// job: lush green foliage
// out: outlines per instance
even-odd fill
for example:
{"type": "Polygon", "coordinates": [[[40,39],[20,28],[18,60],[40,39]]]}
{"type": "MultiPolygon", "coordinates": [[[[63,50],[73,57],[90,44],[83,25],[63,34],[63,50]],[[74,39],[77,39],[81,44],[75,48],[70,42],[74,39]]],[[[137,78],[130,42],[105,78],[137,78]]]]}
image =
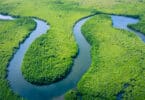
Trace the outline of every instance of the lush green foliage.
{"type": "MultiPolygon", "coordinates": [[[[40,85],[43,84],[49,84],[51,83],[59,80],[66,76],[69,71],[70,71],[70,67],[72,63],[72,58],[71,60],[70,55],[74,54],[74,50],[76,50],[76,46],[70,46],[72,49],[70,52],[66,45],[69,45],[64,43],[64,44],[62,47],[61,42],[64,42],[60,40],[55,40],[54,36],[52,35],[45,34],[36,40],[31,46],[26,54],[22,68],[22,71],[24,76],[29,82],[40,85]],[[58,50],[56,49],[61,48],[58,50]],[[63,53],[64,52],[66,53],[63,53]]],[[[59,38],[63,38],[62,36],[64,35],[59,35],[59,38]]]]}
{"type": "MultiPolygon", "coordinates": [[[[75,43],[73,34],[72,33],[72,28],[75,22],[76,21],[82,17],[97,12],[109,13],[127,15],[138,15],[140,16],[142,25],[138,26],[140,27],[135,26],[133,27],[137,27],[136,30],[141,31],[143,29],[144,25],[143,21],[145,17],[143,17],[145,6],[145,1],[143,0],[60,0],[62,1],[54,0],[0,0],[0,12],[2,13],[6,13],[14,15],[27,16],[33,16],[38,17],[47,21],[51,26],[50,31],[46,34],[42,36],[35,41],[34,41],[32,45],[29,49],[25,57],[25,59],[23,65],[23,70],[24,76],[27,76],[26,72],[30,73],[29,70],[31,71],[33,67],[39,67],[34,63],[38,61],[38,63],[40,70],[36,69],[32,71],[34,75],[30,75],[35,79],[29,80],[29,78],[26,80],[36,83],[38,82],[40,85],[39,81],[44,80],[44,78],[40,78],[43,77],[47,77],[47,78],[46,82],[49,83],[53,82],[64,76],[69,70],[72,63],[72,58],[76,55],[77,49],[76,43],[75,43]],[[45,71],[39,79],[36,79],[37,72],[41,72],[44,69],[50,69],[46,71],[45,71]],[[30,66],[31,68],[27,71],[28,64],[32,64],[35,66],[30,66]],[[39,53],[39,57],[33,58],[38,54],[36,53],[39,53]],[[64,70],[62,72],[58,71],[60,70],[64,70]],[[41,41],[43,38],[45,41],[41,41]],[[32,49],[33,53],[32,55],[31,51],[32,49]],[[28,61],[30,58],[32,60],[30,61],[28,61]],[[50,77],[50,80],[48,80],[48,77],[50,77]],[[49,55],[44,55],[44,54],[48,54],[49,55]],[[56,67],[57,65],[57,69],[55,69],[56,67]],[[134,9],[135,6],[135,11],[134,9]],[[52,74],[47,74],[50,73],[52,74]]],[[[3,77],[1,82],[5,80],[5,83],[0,85],[0,88],[4,90],[1,92],[0,90],[0,96],[10,98],[13,94],[5,92],[8,88],[6,81],[3,77]]],[[[10,52],[6,51],[4,55],[5,57],[9,53],[9,57],[4,60],[1,60],[3,65],[1,70],[5,73],[1,73],[2,76],[6,76],[6,72],[5,72],[8,61],[10,56],[12,55],[12,51],[10,52]]],[[[94,46],[93,49],[96,50],[99,45],[96,41],[96,48],[94,46]]],[[[116,78],[110,73],[112,69],[108,70],[108,74],[112,75],[113,78],[116,78]]],[[[86,95],[86,96],[87,97],[83,96],[88,99],[89,98],[91,99],[90,95],[86,95]]],[[[121,55],[123,51],[118,53],[115,52],[115,54],[119,54],[121,55]]],[[[111,29],[106,26],[104,30],[111,29]]],[[[114,73],[117,70],[120,71],[117,67],[116,70],[114,68],[114,73]]],[[[106,90],[106,94],[108,92],[108,95],[113,93],[111,93],[107,91],[106,90]]],[[[108,61],[109,60],[113,59],[108,57],[108,61]]],[[[128,37],[124,37],[126,38],[122,40],[128,39],[128,37]]],[[[92,39],[88,39],[91,43],[92,39]]],[[[132,55],[129,51],[128,55],[132,55]]],[[[120,32],[123,33],[127,33],[124,31],[120,32]]],[[[130,45],[126,45],[129,46],[133,46],[131,43],[130,45]]],[[[18,44],[19,40],[15,42],[18,44]]],[[[112,29],[109,31],[111,34],[112,29]]],[[[5,30],[9,30],[7,28],[7,26],[5,30]]],[[[125,70],[129,70],[126,67],[125,70]]],[[[91,76],[87,76],[89,77],[93,77],[93,75],[91,76]]],[[[98,41],[95,38],[94,40],[98,41]]],[[[1,54],[3,52],[1,51],[0,51],[1,54]]],[[[4,47],[3,45],[0,47],[4,47]]],[[[117,50],[119,49],[121,51],[119,47],[117,50]]],[[[98,55],[96,55],[97,59],[98,55]]],[[[119,87],[121,89],[120,84],[119,87]]],[[[118,90],[115,90],[118,92],[119,88],[118,90]]],[[[101,79],[101,76],[96,77],[100,77],[101,79]]],[[[91,54],[94,55],[94,53],[91,54]]],[[[136,55],[136,53],[133,54],[136,55]]],[[[109,40],[108,43],[110,42],[109,40]]],[[[121,56],[120,57],[122,60],[121,56]]],[[[92,90],[87,90],[90,91],[92,90]]]]}
{"type": "MultiPolygon", "coordinates": [[[[119,92],[124,91],[124,96],[123,94],[124,99],[129,99],[136,100],[138,99],[143,100],[145,97],[144,95],[145,91],[144,79],[145,75],[144,67],[145,63],[145,44],[133,33],[128,32],[123,30],[119,30],[114,28],[112,28],[112,24],[111,19],[109,16],[105,15],[97,15],[87,22],[86,23],[82,28],[82,30],[85,36],[89,42],[92,46],[91,52],[92,56],[92,63],[90,68],[80,81],[78,85],[78,93],[82,95],[83,100],[93,100],[97,99],[103,100],[101,99],[110,100],[115,100],[116,96],[119,92]]],[[[72,98],[67,95],[66,97],[72,98]]]]}
{"type": "MultiPolygon", "coordinates": [[[[141,18],[141,21],[139,23],[135,24],[128,25],[128,27],[129,27],[135,30],[145,34],[145,19],[143,18],[141,18]]],[[[144,17],[144,16],[143,15],[143,17],[144,17]]]]}
{"type": "Polygon", "coordinates": [[[73,90],[71,90],[65,94],[65,99],[68,100],[78,100],[79,98],[79,93],[78,95],[77,91],[73,90]]]}
{"type": "MultiPolygon", "coordinates": [[[[81,15],[76,12],[76,15],[74,12],[71,7],[70,9],[65,9],[59,14],[60,10],[58,13],[55,19],[55,14],[54,14],[53,19],[54,20],[50,21],[51,28],[49,31],[49,33],[42,36],[37,39],[32,45],[26,54],[23,65],[22,70],[24,76],[29,82],[34,83],[39,85],[44,84],[49,84],[59,80],[63,78],[67,75],[70,70],[71,66],[73,62],[73,59],[77,52],[77,46],[76,46],[72,32],[73,23],[81,16],[81,18],[83,14],[81,15]],[[63,18],[63,20],[60,19],[63,18]],[[74,15],[76,16],[71,16],[74,15]],[[63,23],[66,22],[68,23],[63,23]],[[68,18],[69,16],[69,20],[68,18]],[[57,23],[56,21],[57,19],[57,23]]],[[[61,9],[61,6],[57,6],[56,8],[53,8],[52,12],[49,13],[55,13],[56,13],[56,10],[61,9]]],[[[67,3],[62,6],[64,7],[69,7],[71,3],[67,3]]],[[[53,4],[57,5],[60,3],[56,2],[53,4]]],[[[78,10],[80,9],[77,10],[80,12],[82,12],[78,10]]],[[[46,18],[49,19],[49,18],[50,17],[46,18]]],[[[74,6],[76,5],[75,3],[74,6]]]]}
{"type": "MultiPolygon", "coordinates": [[[[76,45],[72,31],[72,28],[76,20],[80,18],[89,14],[88,10],[82,9],[83,8],[79,8],[78,4],[72,1],[63,1],[59,2],[54,0],[50,1],[46,0],[26,0],[22,1],[16,0],[11,0],[3,1],[5,0],[0,0],[0,12],[3,13],[8,13],[12,15],[23,16],[35,16],[35,17],[43,19],[49,23],[50,23],[51,27],[48,33],[48,34],[43,35],[35,41],[33,43],[26,55],[23,65],[25,65],[25,62],[30,64],[31,62],[36,66],[34,60],[32,61],[33,57],[38,53],[33,49],[37,49],[39,53],[40,52],[38,59],[35,59],[38,64],[42,66],[39,66],[40,69],[41,67],[40,71],[49,67],[49,71],[47,70],[43,73],[42,74],[41,78],[37,79],[31,79],[35,83],[42,84],[38,82],[45,79],[45,77],[47,78],[46,82],[48,84],[52,82],[56,81],[66,75],[70,69],[73,59],[77,52],[77,45],[76,45]],[[28,58],[27,56],[32,48],[33,50],[34,51],[28,58]],[[31,61],[27,62],[27,60],[30,56],[31,61]],[[42,43],[42,39],[46,40],[44,42],[46,43],[42,43]],[[43,55],[47,53],[49,55],[43,55]],[[36,44],[37,46],[33,48],[36,44]],[[40,57],[44,58],[46,59],[40,59],[42,58],[40,57]],[[56,65],[54,66],[49,66],[51,65],[56,65]],[[53,74],[49,74],[49,72],[52,73],[53,74]],[[41,51],[45,51],[46,52],[41,52],[41,51]],[[40,46],[39,44],[41,44],[41,48],[40,46]],[[46,72],[48,75],[45,74],[46,72]]],[[[5,97],[3,95],[8,98],[11,98],[12,92],[9,96],[9,93],[3,91],[8,91],[7,88],[5,89],[4,89],[0,96],[3,98],[5,97]]],[[[32,71],[35,76],[33,77],[38,77],[37,69],[35,68],[36,69],[32,71]]],[[[7,58],[5,62],[6,64],[3,66],[6,71],[7,64],[9,59],[7,58]]],[[[5,84],[4,83],[2,87],[0,86],[1,89],[5,87],[9,87],[5,84]]],[[[23,72],[25,75],[25,72],[30,70],[24,70],[23,72]]],[[[2,75],[6,76],[6,73],[2,73],[2,75]]],[[[24,69],[30,66],[26,65],[24,69]]],[[[45,85],[45,81],[41,83],[45,85]]],[[[27,80],[31,81],[29,78],[27,80]]],[[[27,73],[26,75],[23,76],[27,76],[27,73]]],[[[33,76],[32,73],[31,76],[33,76]]]]}
{"type": "Polygon", "coordinates": [[[35,22],[32,20],[28,18],[18,18],[18,19],[11,21],[4,21],[0,20],[0,100],[12,100],[21,99],[13,95],[12,91],[10,90],[6,79],[5,79],[7,74],[6,69],[9,62],[9,61],[16,50],[18,48],[19,44],[19,43],[23,42],[25,38],[29,35],[30,31],[32,31],[35,27],[35,22]]]}

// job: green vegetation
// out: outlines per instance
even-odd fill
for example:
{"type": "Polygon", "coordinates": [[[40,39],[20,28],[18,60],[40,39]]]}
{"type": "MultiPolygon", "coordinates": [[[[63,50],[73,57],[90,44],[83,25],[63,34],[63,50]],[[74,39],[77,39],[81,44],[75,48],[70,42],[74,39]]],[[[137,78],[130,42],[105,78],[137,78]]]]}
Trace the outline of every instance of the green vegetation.
{"type": "Polygon", "coordinates": [[[143,18],[141,18],[141,21],[139,23],[135,24],[128,25],[128,27],[129,27],[135,30],[145,34],[145,19],[143,18]]]}
{"type": "MultiPolygon", "coordinates": [[[[66,76],[69,72],[73,63],[73,59],[76,55],[77,51],[77,46],[74,39],[72,31],[73,24],[78,18],[79,16],[83,17],[81,15],[77,13],[77,11],[71,10],[73,8],[64,9],[64,11],[61,11],[57,9],[62,9],[61,6],[62,5],[66,7],[70,7],[70,3],[62,4],[60,6],[59,2],[55,2],[56,5],[59,5],[50,13],[55,12],[55,14],[57,10],[62,13],[56,15],[56,19],[54,16],[53,18],[54,19],[50,21],[51,24],[50,25],[51,27],[48,34],[43,35],[40,37],[34,42],[33,43],[26,54],[23,64],[22,69],[23,74],[26,80],[32,83],[40,85],[45,84],[50,84],[54,82],[58,81],[66,76]],[[62,20],[60,19],[65,18],[62,20]],[[69,18],[69,19],[67,18],[68,16],[69,18]],[[74,15],[76,16],[71,16],[74,15]],[[68,23],[63,23],[66,22],[68,23]],[[57,23],[56,21],[57,19],[57,23]]],[[[50,18],[48,17],[47,19],[51,19],[51,16],[50,18]]],[[[79,10],[78,8],[78,12],[81,12],[79,10]]],[[[73,5],[76,6],[76,4],[73,5]]]]}
{"type": "Polygon", "coordinates": [[[80,99],[80,95],[81,95],[83,100],[103,100],[115,100],[116,96],[119,92],[124,91],[124,96],[123,94],[124,99],[128,99],[137,100],[137,99],[142,100],[145,98],[144,94],[145,92],[145,88],[144,81],[145,73],[144,69],[145,61],[145,44],[133,33],[128,32],[123,30],[119,30],[112,27],[112,23],[110,17],[106,15],[97,15],[91,19],[85,23],[85,24],[82,28],[82,30],[85,36],[89,42],[92,46],[91,52],[92,56],[92,63],[90,68],[86,74],[83,77],[78,84],[78,90],[76,91],[71,91],[66,95],[66,99],[70,98],[73,100],[77,100],[72,98],[76,98],[77,94],[81,94],[78,96],[80,99]]]}
{"type": "MultiPolygon", "coordinates": [[[[77,53],[77,47],[72,31],[73,26],[75,22],[79,19],[83,17],[97,12],[101,12],[111,14],[128,15],[135,16],[139,16],[141,20],[138,24],[132,26],[132,28],[145,33],[144,23],[145,17],[144,18],[145,0],[60,0],[62,1],[54,0],[0,0],[0,12],[2,13],[20,16],[34,16],[43,19],[50,24],[51,27],[47,34],[43,35],[33,42],[25,56],[22,69],[23,74],[27,80],[33,83],[38,84],[49,84],[53,82],[57,81],[66,76],[71,68],[72,62],[73,64],[73,59],[77,53]],[[38,76],[38,72],[40,75],[40,71],[42,72],[39,78],[38,76]],[[34,67],[40,67],[38,68],[34,67]]],[[[92,45],[92,56],[93,62],[88,72],[84,77],[89,77],[85,79],[83,78],[78,85],[79,89],[78,90],[83,94],[83,98],[90,99],[94,99],[93,97],[96,92],[101,96],[108,98],[114,98],[114,94],[116,94],[122,89],[124,82],[128,83],[133,84],[126,88],[125,96],[129,97],[133,95],[136,96],[136,94],[132,94],[127,91],[133,89],[132,93],[137,93],[141,96],[143,92],[136,92],[141,91],[140,88],[144,89],[143,86],[137,85],[143,80],[143,76],[137,77],[135,83],[134,80],[130,81],[131,74],[134,78],[136,75],[132,75],[137,73],[137,69],[140,73],[142,67],[144,58],[142,53],[144,49],[143,44],[131,33],[121,30],[120,31],[112,28],[110,18],[106,17],[103,17],[102,21],[106,20],[109,24],[108,25],[103,23],[100,24],[100,27],[96,24],[96,20],[89,23],[93,23],[89,33],[92,37],[88,36],[87,27],[86,31],[83,29],[88,40],[92,45]],[[92,81],[94,77],[94,80],[101,80],[101,83],[105,83],[99,85],[98,81],[92,81]],[[88,78],[91,78],[90,82],[86,82],[88,78]],[[101,75],[101,71],[106,74],[101,75]],[[95,86],[89,84],[91,84],[98,84],[95,86]],[[100,55],[104,55],[99,58],[97,59],[100,55]],[[138,64],[136,59],[139,59],[138,64]],[[100,31],[96,29],[99,27],[100,31]],[[131,58],[128,62],[129,56],[131,58]],[[97,26],[98,27],[92,28],[92,27],[97,26]],[[101,32],[103,34],[97,34],[101,32]],[[118,60],[114,59],[118,57],[118,60]],[[117,68],[113,66],[117,65],[117,68]],[[91,72],[93,74],[87,74],[91,72]],[[108,42],[106,42],[108,37],[108,42]],[[99,46],[101,42],[101,47],[99,46]],[[125,77],[120,77],[124,75],[125,77]],[[124,66],[122,67],[118,67],[119,66],[124,66]],[[95,51],[98,50],[98,52],[95,51]],[[106,61],[106,63],[103,62],[106,61]],[[139,66],[139,68],[136,67],[139,66]],[[88,85],[89,89],[87,87],[88,85]],[[130,94],[130,96],[127,95],[130,94]]],[[[15,99],[13,93],[9,91],[6,79],[5,80],[6,73],[6,69],[8,62],[14,51],[12,48],[17,47],[19,43],[22,38],[14,37],[11,33],[16,33],[13,29],[10,32],[13,40],[16,40],[8,45],[11,47],[11,52],[7,49],[4,53],[2,49],[0,49],[0,61],[1,67],[0,65],[1,72],[0,89],[3,89],[0,92],[0,98],[4,99],[9,100],[8,98],[15,99]],[[18,44],[13,46],[12,43],[18,44]],[[1,59],[6,59],[2,61],[1,59]]],[[[73,91],[68,93],[67,97],[69,98],[69,94],[72,94],[76,99],[75,94],[79,94],[73,91]]],[[[0,48],[6,48],[6,45],[2,45],[0,48]]],[[[6,26],[4,30],[10,30],[6,26]]],[[[23,33],[28,34],[29,31],[23,33]]],[[[5,40],[3,44],[7,43],[5,40]]],[[[86,24],[87,26],[91,26],[91,25],[86,24]]],[[[26,28],[31,28],[30,26],[26,28]]],[[[22,31],[20,30],[18,33],[22,31]]],[[[5,39],[9,36],[5,37],[5,39]]],[[[0,41],[2,40],[0,37],[0,41]]],[[[99,19],[99,17],[96,18],[99,19]]]]}
{"type": "MultiPolygon", "coordinates": [[[[49,84],[51,83],[59,80],[66,76],[69,71],[70,71],[70,67],[72,63],[72,58],[70,58],[70,56],[73,57],[74,52],[76,52],[76,46],[72,45],[73,46],[69,46],[73,49],[70,52],[69,49],[65,46],[71,43],[65,44],[65,42],[63,46],[61,46],[61,40],[55,40],[54,36],[52,35],[45,34],[36,40],[31,46],[26,54],[22,68],[22,71],[25,78],[30,82],[34,84],[42,85],[43,84],[49,84]],[[61,48],[58,50],[56,49],[61,48]],[[59,42],[56,42],[57,41],[59,42]],[[64,52],[66,53],[63,53],[64,52]]],[[[59,38],[63,38],[62,35],[59,35],[59,38]]]]}
{"type": "Polygon", "coordinates": [[[75,90],[71,90],[65,94],[65,100],[79,100],[79,96],[80,96],[78,92],[75,90]]]}
{"type": "MultiPolygon", "coordinates": [[[[80,18],[89,14],[89,12],[84,9],[83,12],[81,8],[78,8],[78,4],[74,2],[67,2],[66,0],[64,4],[64,2],[52,1],[45,1],[47,0],[37,1],[36,0],[28,1],[27,0],[22,2],[19,6],[16,6],[16,8],[11,10],[10,14],[16,14],[26,16],[34,16],[49,21],[51,27],[48,33],[39,37],[36,41],[32,43],[32,45],[27,52],[25,57],[24,60],[22,70],[24,76],[27,81],[40,85],[43,84],[49,84],[53,82],[57,81],[63,78],[67,75],[71,68],[72,62],[73,64],[73,59],[76,55],[77,51],[77,45],[76,45],[72,31],[73,24],[80,18]],[[30,5],[26,3],[30,3],[32,5],[30,5]],[[19,7],[23,7],[24,8],[19,8],[19,7]],[[25,10],[26,11],[21,11],[21,10],[25,10]],[[31,8],[28,6],[32,6],[31,8]],[[42,9],[39,9],[37,8],[41,8],[42,9]],[[38,9],[36,13],[36,10],[37,9],[38,9]],[[24,14],[27,13],[29,14],[24,14]],[[68,23],[63,23],[66,22],[68,23]]],[[[18,2],[14,0],[12,4],[18,2]]],[[[11,4],[9,1],[9,5],[11,4]]]]}
{"type": "Polygon", "coordinates": [[[26,18],[18,18],[18,19],[11,21],[6,21],[0,20],[0,100],[16,100],[21,98],[14,96],[14,95],[10,89],[9,90],[9,86],[6,79],[7,71],[6,73],[7,67],[7,66],[9,63],[10,59],[11,59],[13,54],[15,53],[17,48],[18,48],[19,44],[20,43],[24,41],[24,40],[35,27],[35,23],[32,19],[26,18]]]}

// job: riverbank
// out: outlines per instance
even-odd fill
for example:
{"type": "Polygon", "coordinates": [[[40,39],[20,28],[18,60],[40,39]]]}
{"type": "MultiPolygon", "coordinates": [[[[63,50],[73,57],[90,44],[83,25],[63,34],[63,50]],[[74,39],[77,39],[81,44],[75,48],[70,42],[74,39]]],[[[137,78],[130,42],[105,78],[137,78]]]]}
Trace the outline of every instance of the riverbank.
{"type": "Polygon", "coordinates": [[[66,94],[66,100],[75,100],[78,98],[80,98],[84,100],[93,99],[108,99],[115,100],[118,93],[119,93],[123,90],[123,96],[120,98],[128,99],[126,98],[135,99],[143,99],[144,97],[144,93],[145,85],[143,85],[144,70],[145,54],[144,49],[145,51],[145,45],[141,39],[134,34],[134,33],[126,31],[122,29],[119,29],[113,28],[112,24],[111,17],[107,15],[97,15],[88,20],[82,28],[82,31],[92,47],[91,52],[92,58],[92,62],[91,66],[87,72],[79,82],[77,88],[77,90],[72,90],[66,94]],[[129,84],[124,89],[125,84],[129,84]],[[140,84],[142,84],[142,87],[140,87],[140,84]]]}
{"type": "MultiPolygon", "coordinates": [[[[72,32],[72,28],[74,24],[75,21],[83,17],[91,14],[97,12],[102,12],[110,14],[119,14],[124,15],[124,14],[128,15],[139,16],[142,22],[143,21],[144,21],[144,11],[145,7],[144,5],[144,1],[140,1],[132,0],[133,1],[127,0],[123,1],[117,0],[105,1],[107,0],[90,0],[92,1],[84,0],[60,0],[62,1],[54,0],[26,0],[22,2],[17,0],[0,0],[0,12],[5,12],[5,14],[17,15],[24,16],[35,16],[38,18],[43,19],[51,24],[51,29],[48,33],[45,38],[50,42],[48,43],[52,43],[52,45],[47,45],[51,47],[48,49],[55,48],[60,57],[69,56],[70,58],[75,56],[77,53],[77,46],[72,32]],[[64,52],[71,51],[72,49],[74,46],[76,50],[73,50],[75,52],[71,52],[71,55],[67,54],[68,55],[62,55],[61,52],[64,52]],[[58,42],[58,45],[53,46],[53,42],[58,42]],[[135,6],[137,10],[132,10],[134,9],[135,6]],[[64,48],[60,48],[61,45],[64,48]],[[68,46],[73,45],[73,47],[68,46]],[[57,40],[62,39],[59,41],[57,40]],[[60,35],[61,37],[58,36],[60,35]],[[58,41],[53,41],[56,40],[58,41]]],[[[10,97],[10,95],[14,95],[11,93],[6,95],[6,96],[10,97]]],[[[56,54],[56,52],[51,51],[51,54],[56,54]]],[[[0,96],[1,95],[4,95],[2,94],[6,92],[1,92],[0,96]]],[[[141,25],[140,28],[145,26],[141,25]]],[[[43,48],[46,45],[42,45],[43,48]]],[[[43,96],[43,92],[41,95],[43,96]]]]}
{"type": "MultiPolygon", "coordinates": [[[[1,26],[0,35],[0,53],[0,61],[1,67],[0,74],[0,85],[1,89],[0,94],[0,99],[8,100],[10,99],[17,100],[21,99],[18,95],[14,94],[10,88],[9,89],[9,85],[6,79],[7,75],[7,67],[9,63],[10,60],[19,47],[19,44],[23,42],[28,36],[31,31],[35,28],[35,23],[32,19],[26,18],[19,18],[15,20],[9,20],[10,21],[4,20],[6,21],[0,20],[0,28],[1,26]]],[[[9,17],[7,18],[9,19],[9,17]]]]}
{"type": "Polygon", "coordinates": [[[81,26],[89,19],[87,18],[79,21],[78,21],[74,27],[74,34],[79,47],[79,52],[77,57],[75,58],[74,63],[72,70],[68,76],[64,79],[57,83],[51,85],[39,86],[38,86],[31,84],[24,79],[22,74],[21,71],[21,67],[24,56],[27,50],[33,41],[42,34],[48,29],[47,24],[42,21],[34,19],[37,23],[37,26],[35,30],[31,32],[30,36],[23,42],[25,43],[20,44],[20,48],[17,51],[13,58],[10,62],[8,69],[8,77],[7,79],[9,80],[10,84],[11,87],[14,92],[30,100],[41,100],[42,98],[41,94],[40,96],[38,95],[43,93],[43,95],[45,98],[46,99],[51,99],[55,97],[59,96],[63,94],[67,91],[75,87],[76,87],[77,82],[79,81],[82,76],[86,71],[90,65],[91,61],[90,52],[90,46],[87,42],[83,36],[81,32],[81,26]],[[33,91],[35,92],[30,92],[33,91]],[[81,73],[80,71],[81,69],[81,73]]]}

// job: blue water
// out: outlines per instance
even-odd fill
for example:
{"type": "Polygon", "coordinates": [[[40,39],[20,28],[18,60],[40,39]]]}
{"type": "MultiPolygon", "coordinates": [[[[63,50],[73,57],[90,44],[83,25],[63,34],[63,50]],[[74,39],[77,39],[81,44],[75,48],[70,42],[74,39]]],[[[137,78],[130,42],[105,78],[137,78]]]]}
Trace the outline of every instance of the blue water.
{"type": "MultiPolygon", "coordinates": [[[[53,100],[51,99],[59,100],[64,99],[63,96],[67,91],[76,87],[78,82],[89,67],[91,63],[90,49],[91,47],[88,43],[84,37],[81,32],[81,29],[82,25],[90,18],[86,18],[81,20],[76,23],[73,29],[74,35],[77,42],[79,48],[79,52],[78,56],[74,59],[74,64],[70,73],[66,78],[56,83],[49,85],[43,86],[39,86],[33,85],[25,80],[21,72],[21,65],[25,54],[27,50],[31,44],[36,38],[45,33],[49,28],[49,26],[44,22],[40,20],[36,19],[34,19],[37,24],[37,26],[36,28],[24,42],[25,43],[22,43],[14,56],[10,62],[9,66],[8,67],[8,75],[7,79],[9,80],[11,88],[14,92],[23,97],[29,100],[53,100]]],[[[127,24],[131,24],[139,22],[138,21],[138,19],[131,18],[127,17],[117,16],[110,16],[112,17],[113,25],[114,27],[123,29],[136,33],[144,42],[145,40],[145,36],[138,32],[136,32],[128,28],[127,29],[127,24]]],[[[2,15],[1,14],[0,19],[7,20],[14,20],[12,17],[8,16],[6,16],[6,17],[2,15]]],[[[123,94],[119,94],[118,99],[119,100],[121,99],[123,94]]]]}
{"type": "MultiPolygon", "coordinates": [[[[113,15],[112,14],[111,19],[112,17],[113,27],[126,30],[132,32],[138,36],[144,43],[145,41],[145,35],[144,35],[141,33],[133,30],[127,27],[128,24],[134,24],[138,22],[139,20],[134,18],[122,16],[119,16],[113,15]]],[[[122,91],[117,94],[116,99],[118,100],[122,100],[124,92],[122,88],[122,91]]],[[[125,86],[124,84],[124,88],[127,88],[128,87],[127,83],[125,86]]]]}
{"type": "Polygon", "coordinates": [[[0,19],[3,20],[14,20],[14,18],[10,16],[6,15],[4,15],[0,14],[0,19]]]}
{"type": "Polygon", "coordinates": [[[139,20],[134,18],[129,17],[121,16],[112,15],[111,18],[112,16],[113,26],[120,29],[122,29],[127,30],[134,33],[139,37],[140,37],[141,40],[145,42],[145,35],[139,32],[133,30],[127,27],[128,24],[134,24],[138,22],[139,22],[139,20]]]}
{"type": "MultiPolygon", "coordinates": [[[[64,94],[69,90],[76,87],[76,86],[78,82],[82,76],[87,70],[89,67],[91,63],[90,48],[90,46],[86,40],[83,36],[81,32],[81,26],[89,19],[87,18],[88,19],[83,19],[76,24],[73,29],[76,40],[78,44],[79,49],[79,53],[77,57],[74,59],[74,63],[72,67],[72,69],[70,73],[66,78],[61,81],[50,85],[42,86],[37,86],[30,83],[25,80],[21,72],[21,65],[25,54],[27,50],[33,41],[42,34],[47,32],[46,31],[49,29],[49,26],[44,22],[40,20],[36,19],[34,19],[37,24],[37,26],[36,28],[24,42],[25,43],[22,43],[14,56],[10,62],[9,66],[8,67],[8,75],[7,79],[8,79],[12,90],[19,95],[29,100],[42,100],[59,99],[57,100],[64,99],[62,94],[64,94]]],[[[12,19],[8,19],[6,20],[10,20],[12,19]]]]}

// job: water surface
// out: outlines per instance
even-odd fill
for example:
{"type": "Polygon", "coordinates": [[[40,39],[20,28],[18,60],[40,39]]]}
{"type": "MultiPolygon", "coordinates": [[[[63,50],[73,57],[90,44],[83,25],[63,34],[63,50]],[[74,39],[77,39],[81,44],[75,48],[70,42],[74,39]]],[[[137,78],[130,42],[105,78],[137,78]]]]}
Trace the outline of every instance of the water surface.
{"type": "MultiPolygon", "coordinates": [[[[36,38],[45,33],[49,28],[49,26],[43,21],[36,19],[34,19],[37,24],[37,26],[36,28],[24,42],[25,43],[22,43],[10,63],[8,67],[8,75],[7,79],[9,80],[10,84],[11,87],[14,92],[25,98],[29,100],[46,100],[57,99],[59,100],[64,99],[63,96],[67,91],[76,87],[78,82],[89,67],[91,63],[90,49],[91,47],[84,37],[81,32],[81,29],[82,25],[90,18],[86,18],[81,20],[76,23],[73,29],[74,35],[79,48],[79,52],[78,56],[74,59],[74,63],[72,67],[72,69],[69,75],[64,79],[56,83],[49,85],[41,86],[37,86],[30,83],[25,80],[21,72],[21,65],[25,54],[27,50],[31,44],[36,38]]],[[[114,27],[123,29],[134,32],[144,41],[145,41],[145,37],[141,33],[133,31],[127,27],[127,24],[131,24],[139,22],[138,21],[138,19],[131,18],[127,17],[119,16],[110,16],[112,17],[113,25],[114,27]]],[[[7,20],[12,20],[13,18],[6,16],[6,17],[2,15],[1,14],[0,19],[7,20]]],[[[119,94],[119,98],[122,98],[122,94],[121,97],[119,94]]]]}
{"type": "Polygon", "coordinates": [[[4,15],[0,14],[0,19],[3,20],[14,20],[14,18],[10,16],[6,15],[4,15]]]}
{"type": "Polygon", "coordinates": [[[140,37],[141,40],[145,42],[145,35],[144,34],[133,30],[127,27],[128,24],[135,24],[140,21],[139,20],[139,19],[134,18],[130,17],[120,16],[112,15],[111,18],[112,16],[113,25],[114,27],[122,29],[127,30],[134,33],[139,37],[140,37]]]}
{"type": "MultiPolygon", "coordinates": [[[[41,86],[37,86],[30,83],[25,80],[21,72],[21,67],[23,60],[25,54],[27,50],[34,40],[42,34],[47,32],[46,31],[49,29],[49,26],[44,22],[40,20],[36,19],[34,19],[37,24],[37,26],[36,28],[24,42],[25,43],[22,43],[14,56],[10,62],[9,66],[8,67],[8,75],[7,79],[8,79],[12,90],[19,95],[29,100],[47,100],[56,99],[61,100],[59,99],[64,99],[63,96],[67,91],[73,88],[75,88],[78,82],[82,76],[86,71],[89,67],[91,63],[90,48],[90,46],[86,40],[83,36],[81,32],[81,26],[89,19],[87,18],[85,19],[83,19],[76,24],[73,29],[76,40],[79,48],[79,52],[78,56],[74,59],[74,63],[72,67],[72,69],[70,73],[66,78],[59,82],[49,85],[41,86]]],[[[3,16],[2,18],[3,18],[6,20],[11,20],[11,18],[3,16]]]]}
{"type": "MultiPolygon", "coordinates": [[[[133,18],[129,17],[121,16],[112,15],[111,18],[112,18],[113,26],[113,27],[126,30],[132,32],[138,36],[144,43],[145,41],[145,35],[144,35],[141,33],[133,30],[127,27],[128,24],[135,24],[140,20],[133,18]]],[[[116,99],[118,100],[122,100],[124,92],[123,90],[128,87],[128,85],[124,85],[123,89],[117,94],[116,99]]]]}

